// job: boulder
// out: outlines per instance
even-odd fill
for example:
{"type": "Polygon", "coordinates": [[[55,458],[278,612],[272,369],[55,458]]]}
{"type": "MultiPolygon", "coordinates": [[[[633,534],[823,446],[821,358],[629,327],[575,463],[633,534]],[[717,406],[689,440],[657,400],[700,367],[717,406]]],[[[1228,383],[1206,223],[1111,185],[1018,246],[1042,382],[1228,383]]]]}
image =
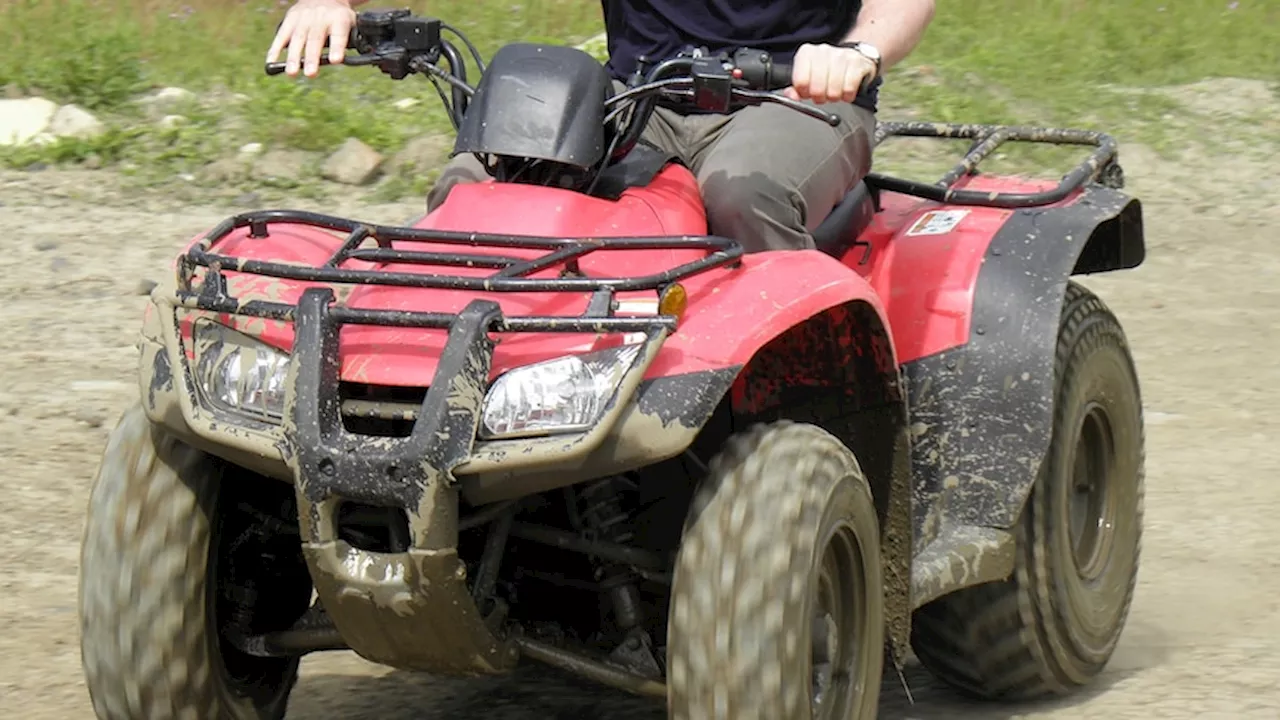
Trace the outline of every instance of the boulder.
{"type": "Polygon", "coordinates": [[[277,149],[268,151],[255,157],[253,165],[253,174],[261,179],[294,182],[299,180],[303,177],[312,161],[312,155],[303,151],[277,149]]]}
{"type": "Polygon", "coordinates": [[[423,172],[438,168],[447,162],[454,143],[453,138],[446,135],[435,134],[420,136],[411,140],[388,161],[388,172],[423,172]]]}
{"type": "Polygon", "coordinates": [[[19,99],[0,99],[0,145],[9,146],[26,144],[47,131],[58,108],[57,104],[44,98],[35,97],[19,99]]]}
{"type": "Polygon", "coordinates": [[[383,158],[380,154],[356,138],[349,138],[324,162],[321,172],[322,176],[335,182],[350,185],[364,185],[373,180],[382,164],[383,158]]]}
{"type": "Polygon", "coordinates": [[[65,105],[58,109],[50,120],[48,129],[50,133],[59,138],[73,138],[86,139],[96,137],[105,133],[106,129],[103,123],[90,113],[76,105],[65,105]]]}

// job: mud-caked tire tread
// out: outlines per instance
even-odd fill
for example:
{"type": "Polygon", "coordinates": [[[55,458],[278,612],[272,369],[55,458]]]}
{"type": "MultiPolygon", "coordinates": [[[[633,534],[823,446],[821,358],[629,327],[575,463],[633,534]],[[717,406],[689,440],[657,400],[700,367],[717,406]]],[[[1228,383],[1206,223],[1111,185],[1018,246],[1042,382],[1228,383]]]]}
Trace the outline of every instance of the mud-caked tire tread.
{"type": "Polygon", "coordinates": [[[723,451],[709,464],[709,474],[696,492],[685,528],[673,583],[668,651],[668,711],[672,719],[731,718],[738,720],[808,720],[810,677],[804,674],[811,650],[810,637],[799,637],[811,573],[823,529],[834,506],[851,519],[856,531],[867,581],[862,594],[871,629],[862,641],[873,646],[863,694],[850,720],[875,717],[883,652],[883,602],[877,520],[870,488],[851,450],[820,427],[784,421],[756,426],[729,439],[723,451]]]}
{"type": "Polygon", "coordinates": [[[1026,700],[1065,695],[1088,683],[1105,668],[1123,630],[1133,598],[1141,552],[1145,474],[1144,431],[1138,381],[1123,328],[1104,302],[1084,287],[1070,281],[1066,290],[1057,341],[1055,362],[1058,399],[1070,397],[1074,383],[1083,381],[1076,372],[1083,358],[1100,351],[1117,352],[1125,359],[1136,406],[1136,462],[1135,513],[1131,515],[1135,537],[1127,588],[1123,591],[1115,626],[1106,643],[1084,657],[1071,646],[1072,629],[1062,610],[1055,576],[1070,569],[1052,566],[1053,542],[1061,539],[1061,530],[1048,527],[1050,492],[1047,487],[1048,467],[1058,453],[1069,450],[1057,446],[1057,431],[1070,407],[1058,402],[1055,407],[1055,439],[1016,530],[1017,553],[1015,571],[1009,579],[968,588],[942,597],[917,610],[913,618],[913,649],[922,663],[935,676],[965,694],[982,699],[1026,700]]]}
{"type": "Polygon", "coordinates": [[[221,473],[210,457],[151,424],[139,405],[127,410],[110,436],[92,489],[82,545],[79,600],[82,663],[93,708],[101,720],[166,720],[170,718],[261,720],[283,718],[288,693],[296,681],[296,660],[275,697],[264,703],[232,695],[225,682],[215,635],[210,631],[208,589],[210,548],[221,473]]]}

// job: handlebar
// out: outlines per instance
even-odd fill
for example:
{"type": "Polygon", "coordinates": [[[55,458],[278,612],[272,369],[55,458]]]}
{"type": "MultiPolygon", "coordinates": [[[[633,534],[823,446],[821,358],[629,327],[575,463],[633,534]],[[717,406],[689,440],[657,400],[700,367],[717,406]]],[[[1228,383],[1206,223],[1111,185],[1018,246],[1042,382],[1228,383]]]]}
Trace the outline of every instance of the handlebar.
{"type": "MultiPolygon", "coordinates": [[[[690,102],[700,110],[723,113],[745,105],[757,105],[767,102],[780,104],[835,126],[842,122],[839,116],[774,92],[791,85],[792,65],[774,62],[769,52],[744,47],[731,55],[697,50],[660,62],[646,72],[637,72],[626,89],[607,100],[607,122],[618,121],[629,106],[636,110],[617,132],[610,155],[616,160],[628,153],[638,140],[659,100],[690,102]]],[[[455,128],[459,126],[475,88],[467,83],[464,57],[452,43],[442,37],[442,29],[454,33],[469,50],[482,74],[485,70],[483,60],[473,44],[462,33],[437,19],[413,16],[408,9],[367,11],[359,13],[348,39],[348,52],[341,64],[353,66],[373,65],[396,80],[415,73],[429,76],[449,110],[455,128]],[[452,86],[452,107],[436,80],[442,80],[452,86]],[[450,66],[446,71],[437,65],[442,59],[450,66]]],[[[285,73],[285,62],[266,63],[265,74],[272,76],[285,73]]],[[[327,53],[319,59],[321,65],[331,65],[327,53]]]]}

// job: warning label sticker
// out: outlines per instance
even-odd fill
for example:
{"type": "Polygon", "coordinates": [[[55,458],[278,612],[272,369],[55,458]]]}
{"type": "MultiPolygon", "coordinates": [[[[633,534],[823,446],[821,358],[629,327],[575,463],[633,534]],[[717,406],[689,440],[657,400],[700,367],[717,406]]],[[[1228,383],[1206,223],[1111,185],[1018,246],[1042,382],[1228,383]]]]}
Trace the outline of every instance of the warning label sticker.
{"type": "Polygon", "coordinates": [[[963,218],[969,214],[969,210],[943,210],[928,212],[920,217],[905,234],[909,236],[940,235],[950,233],[956,228],[963,218]]]}

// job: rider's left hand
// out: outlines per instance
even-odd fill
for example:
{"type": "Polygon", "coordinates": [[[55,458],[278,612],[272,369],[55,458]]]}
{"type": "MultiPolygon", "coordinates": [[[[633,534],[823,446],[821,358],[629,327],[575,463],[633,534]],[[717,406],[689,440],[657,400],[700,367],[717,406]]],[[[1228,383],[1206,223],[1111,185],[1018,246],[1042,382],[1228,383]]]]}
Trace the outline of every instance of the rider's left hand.
{"type": "Polygon", "coordinates": [[[793,63],[792,86],[784,91],[785,96],[798,100],[809,100],[818,104],[826,102],[853,102],[861,88],[874,79],[877,72],[876,64],[863,54],[853,49],[824,44],[820,45],[807,44],[800,47],[795,56],[793,63]]]}

